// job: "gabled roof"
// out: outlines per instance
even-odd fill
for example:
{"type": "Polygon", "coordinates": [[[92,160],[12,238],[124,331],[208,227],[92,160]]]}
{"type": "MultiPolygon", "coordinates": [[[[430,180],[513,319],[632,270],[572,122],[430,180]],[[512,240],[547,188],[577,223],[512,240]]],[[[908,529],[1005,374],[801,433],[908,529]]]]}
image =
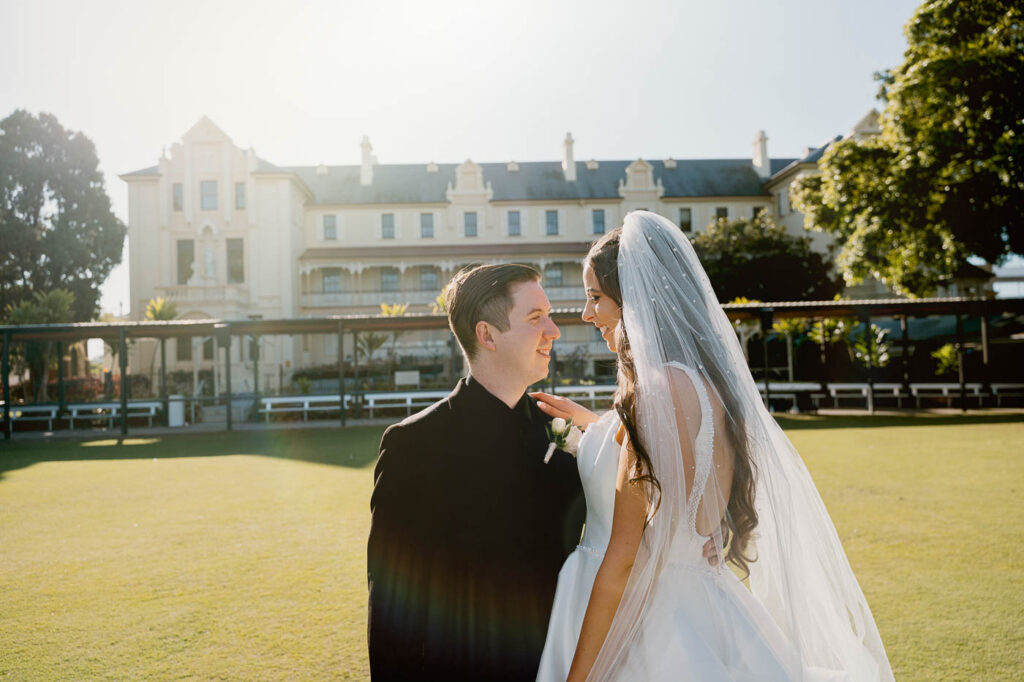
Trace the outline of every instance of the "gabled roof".
{"type": "Polygon", "coordinates": [[[121,178],[134,177],[160,177],[159,167],[155,166],[149,167],[126,173],[120,175],[121,178]]]}
{"type": "Polygon", "coordinates": [[[833,144],[843,139],[843,135],[838,135],[821,146],[810,150],[803,158],[793,160],[779,169],[775,170],[774,159],[771,167],[772,173],[770,181],[774,181],[779,177],[792,171],[803,165],[810,164],[816,166],[818,162],[822,157],[826,150],[833,144]]]}

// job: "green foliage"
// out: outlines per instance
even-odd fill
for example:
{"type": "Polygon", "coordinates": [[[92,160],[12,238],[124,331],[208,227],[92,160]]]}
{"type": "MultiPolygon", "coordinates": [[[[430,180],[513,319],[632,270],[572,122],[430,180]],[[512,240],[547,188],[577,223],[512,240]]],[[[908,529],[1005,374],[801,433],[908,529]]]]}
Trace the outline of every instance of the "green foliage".
{"type": "Polygon", "coordinates": [[[158,321],[169,321],[177,318],[178,312],[175,304],[161,297],[149,300],[145,315],[147,320],[158,321]]]}
{"type": "Polygon", "coordinates": [[[807,332],[808,328],[811,323],[810,320],[803,318],[783,318],[778,319],[773,322],[772,330],[780,336],[788,338],[794,338],[807,332]]]}
{"type": "Polygon", "coordinates": [[[889,331],[874,324],[872,324],[859,333],[855,332],[848,337],[849,346],[854,360],[863,367],[886,367],[891,360],[890,345],[886,340],[889,331]]]}
{"type": "Polygon", "coordinates": [[[826,318],[815,321],[810,327],[808,333],[808,338],[816,344],[820,346],[831,346],[845,341],[851,330],[852,323],[850,320],[842,318],[826,318]]]}
{"type": "Polygon", "coordinates": [[[808,237],[791,235],[769,218],[762,216],[755,219],[717,220],[694,239],[693,246],[705,269],[719,300],[732,300],[739,297],[772,301],[805,300],[830,300],[841,288],[840,280],[832,272],[832,265],[828,257],[812,249],[808,237]]]}
{"type": "Polygon", "coordinates": [[[958,369],[959,363],[959,358],[956,345],[947,343],[931,353],[931,357],[937,361],[935,373],[939,376],[950,373],[958,369]]]}
{"type": "Polygon", "coordinates": [[[408,307],[408,303],[393,304],[381,303],[381,316],[390,317],[405,316],[408,307]]]}
{"type": "Polygon", "coordinates": [[[375,332],[362,332],[358,334],[355,346],[356,358],[364,357],[372,364],[375,352],[383,347],[388,340],[388,336],[384,334],[379,334],[375,332]]]}
{"type": "Polygon", "coordinates": [[[1024,202],[1024,119],[1020,115],[1019,96],[1024,90],[1024,11],[1020,3],[1003,0],[933,0],[922,5],[905,27],[908,44],[902,65],[877,76],[881,83],[880,98],[887,102],[880,122],[883,134],[874,139],[847,139],[831,145],[820,162],[821,176],[804,179],[793,188],[793,204],[806,215],[807,227],[833,233],[841,247],[837,263],[851,284],[871,275],[901,293],[924,296],[955,274],[967,256],[973,254],[995,264],[1013,253],[1024,253],[1024,217],[1019,208],[1024,202]]]}
{"type": "MultiPolygon", "coordinates": [[[[48,292],[35,292],[29,299],[13,304],[8,304],[5,311],[5,323],[13,325],[55,324],[70,321],[75,297],[73,293],[63,289],[56,289],[48,292]]],[[[19,354],[15,348],[12,353],[15,371],[20,372],[27,366],[33,388],[33,402],[45,402],[53,345],[53,341],[29,341],[24,343],[23,354],[19,354]]]]}
{"type": "Polygon", "coordinates": [[[65,130],[53,115],[44,113],[35,116],[23,110],[18,110],[0,122],[0,244],[0,309],[30,298],[34,292],[63,288],[75,294],[70,318],[75,321],[92,320],[97,310],[100,286],[121,257],[126,228],[112,212],[93,143],[81,133],[65,130]]]}
{"type": "Polygon", "coordinates": [[[447,313],[446,290],[442,290],[431,304],[431,309],[434,314],[442,314],[447,313]]]}

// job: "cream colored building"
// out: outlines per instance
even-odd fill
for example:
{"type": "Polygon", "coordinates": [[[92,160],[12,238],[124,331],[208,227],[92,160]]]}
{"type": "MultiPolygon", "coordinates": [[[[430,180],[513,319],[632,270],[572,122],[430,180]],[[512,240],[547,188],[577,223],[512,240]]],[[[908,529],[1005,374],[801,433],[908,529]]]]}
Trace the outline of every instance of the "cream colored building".
{"type": "MultiPolygon", "coordinates": [[[[770,159],[763,130],[756,135],[751,159],[698,159],[576,160],[572,135],[565,136],[560,161],[440,164],[379,164],[367,139],[361,141],[362,161],[358,166],[279,167],[238,146],[206,116],[160,157],[158,165],[122,175],[129,189],[131,319],[143,319],[148,300],[162,296],[175,304],[181,318],[268,319],[379,312],[381,303],[408,303],[408,312],[427,312],[449,278],[465,265],[501,262],[529,262],[545,274],[544,286],[554,307],[582,307],[581,260],[593,240],[621,223],[625,213],[639,208],[659,212],[693,235],[718,217],[750,217],[763,210],[776,215],[792,232],[804,234],[802,215],[791,210],[788,197],[790,183],[807,172],[814,172],[823,147],[800,159],[770,159]]],[[[264,392],[289,383],[293,369],[335,361],[336,336],[267,337],[260,340],[259,385],[264,392]]],[[[611,356],[590,326],[569,326],[555,347],[561,358],[582,358],[590,371],[594,360],[611,356]]],[[[214,350],[211,339],[168,344],[168,369],[197,371],[213,366],[214,350]]],[[[447,357],[447,332],[406,334],[397,341],[398,356],[447,357]]],[[[235,344],[232,351],[234,389],[250,387],[254,367],[250,344],[235,344]]],[[[131,355],[133,372],[148,372],[155,352],[140,342],[131,355]]]]}

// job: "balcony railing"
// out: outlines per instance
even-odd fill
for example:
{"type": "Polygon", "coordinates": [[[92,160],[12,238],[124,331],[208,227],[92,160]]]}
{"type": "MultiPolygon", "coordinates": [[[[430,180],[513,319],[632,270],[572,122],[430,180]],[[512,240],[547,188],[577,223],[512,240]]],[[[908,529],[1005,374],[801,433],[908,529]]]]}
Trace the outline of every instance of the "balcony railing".
{"type": "Polygon", "coordinates": [[[155,293],[171,302],[180,303],[190,302],[215,303],[248,304],[249,300],[249,294],[247,288],[241,285],[197,286],[179,285],[166,287],[156,287],[155,293]]]}
{"type": "Polygon", "coordinates": [[[583,287],[579,286],[544,286],[544,290],[548,297],[549,301],[582,301],[585,297],[585,291],[583,287]]]}
{"type": "Polygon", "coordinates": [[[394,304],[398,303],[419,304],[429,304],[435,301],[440,292],[436,291],[409,290],[388,292],[382,291],[373,291],[353,293],[302,293],[301,298],[301,306],[308,308],[332,308],[378,306],[382,303],[394,304]]]}
{"type": "MultiPolygon", "coordinates": [[[[398,303],[407,303],[413,305],[429,305],[435,301],[440,291],[426,290],[403,290],[401,291],[375,291],[336,293],[307,292],[301,295],[300,304],[306,308],[376,307],[383,303],[393,304],[398,303]]],[[[551,302],[582,301],[585,295],[583,287],[578,286],[544,287],[551,302]]]]}

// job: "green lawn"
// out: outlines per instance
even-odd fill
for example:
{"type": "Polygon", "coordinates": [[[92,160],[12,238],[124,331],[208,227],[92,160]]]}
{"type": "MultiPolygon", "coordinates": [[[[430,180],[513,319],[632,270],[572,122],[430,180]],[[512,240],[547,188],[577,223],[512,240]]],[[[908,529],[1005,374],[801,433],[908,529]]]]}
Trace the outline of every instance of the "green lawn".
{"type": "MultiPolygon", "coordinates": [[[[367,674],[365,647],[365,542],[372,466],[381,427],[341,430],[254,432],[79,442],[16,442],[0,446],[0,676],[15,679],[363,679],[367,674]]],[[[819,485],[873,611],[899,680],[1020,679],[1024,674],[1024,506],[1024,416],[784,419],[784,424],[819,485]]]]}

